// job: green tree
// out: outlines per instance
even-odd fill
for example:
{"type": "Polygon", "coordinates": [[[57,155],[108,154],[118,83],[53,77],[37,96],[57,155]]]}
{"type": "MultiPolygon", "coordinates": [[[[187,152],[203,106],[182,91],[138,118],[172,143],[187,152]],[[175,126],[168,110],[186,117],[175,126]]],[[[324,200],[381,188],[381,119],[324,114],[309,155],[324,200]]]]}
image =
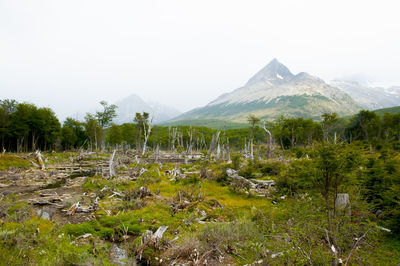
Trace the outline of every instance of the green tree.
{"type": "Polygon", "coordinates": [[[11,118],[11,129],[12,133],[16,140],[16,148],[17,152],[21,152],[24,147],[27,152],[28,148],[28,139],[30,131],[30,124],[31,110],[33,109],[33,105],[25,103],[20,103],[17,107],[11,118]]]}
{"type": "Polygon", "coordinates": [[[61,125],[58,119],[53,111],[49,108],[39,108],[38,110],[40,119],[40,123],[38,124],[42,127],[40,131],[42,135],[41,149],[46,150],[50,148],[54,148],[55,143],[59,135],[61,129],[61,125]]]}
{"type": "Polygon", "coordinates": [[[101,130],[100,138],[100,142],[102,149],[104,146],[103,144],[104,140],[104,129],[110,126],[111,123],[113,119],[117,116],[116,112],[117,106],[113,104],[109,105],[106,101],[101,101],[100,104],[102,105],[103,109],[102,111],[97,111],[96,113],[96,117],[100,126],[101,130]]]}
{"type": "Polygon", "coordinates": [[[400,113],[394,114],[389,113],[385,113],[383,119],[382,123],[383,133],[384,139],[387,141],[391,141],[395,140],[400,141],[400,113]]]}
{"type": "Polygon", "coordinates": [[[85,129],[84,123],[81,122],[72,118],[66,118],[66,119],[63,124],[63,126],[61,132],[61,142],[62,146],[66,149],[79,148],[83,146],[84,146],[87,141],[88,138],[86,134],[85,129]]]}
{"type": "Polygon", "coordinates": [[[13,136],[10,128],[12,114],[15,112],[18,104],[15,100],[11,100],[5,99],[7,100],[0,100],[0,130],[1,146],[1,150],[5,149],[5,144],[6,138],[13,136]]]}
{"type": "Polygon", "coordinates": [[[121,127],[115,124],[112,124],[110,128],[108,129],[107,134],[107,138],[106,136],[107,141],[109,144],[115,146],[113,145],[121,144],[122,142],[122,134],[120,128],[121,127]]]}
{"type": "Polygon", "coordinates": [[[77,137],[75,143],[74,142],[74,147],[77,148],[84,146],[87,141],[88,138],[86,134],[85,129],[84,123],[72,118],[66,118],[65,123],[64,121],[63,127],[68,127],[72,129],[77,137]]]}
{"type": "Polygon", "coordinates": [[[250,138],[253,138],[254,136],[254,131],[255,127],[261,120],[259,118],[252,114],[251,114],[249,115],[248,115],[247,119],[249,123],[251,126],[250,138]]]}
{"type": "Polygon", "coordinates": [[[131,123],[125,123],[120,126],[120,127],[122,138],[122,142],[126,144],[129,144],[129,146],[134,145],[135,141],[135,136],[137,129],[137,127],[131,123]]]}
{"type": "Polygon", "coordinates": [[[84,125],[87,137],[88,137],[89,141],[90,150],[93,150],[93,148],[98,149],[98,144],[100,139],[101,129],[97,119],[96,119],[94,115],[87,113],[85,117],[85,123],[84,125]]]}
{"type": "Polygon", "coordinates": [[[136,139],[136,148],[138,151],[142,150],[141,140],[142,136],[143,130],[148,123],[149,115],[149,113],[145,112],[142,113],[144,114],[138,113],[135,114],[134,122],[135,122],[137,126],[136,139]]]}
{"type": "Polygon", "coordinates": [[[61,130],[61,145],[63,146],[64,150],[69,150],[76,147],[75,146],[77,140],[77,136],[73,128],[67,126],[63,126],[61,130]]]}
{"type": "Polygon", "coordinates": [[[277,140],[280,144],[282,149],[289,148],[293,148],[301,144],[305,145],[310,144],[315,139],[319,139],[321,129],[319,125],[310,119],[296,118],[286,118],[282,115],[275,123],[273,129],[274,135],[277,140]]]}
{"type": "Polygon", "coordinates": [[[380,120],[379,116],[375,113],[367,110],[361,110],[351,121],[349,130],[350,132],[350,140],[355,139],[363,139],[368,141],[372,137],[378,137],[380,132],[380,120]]]}
{"type": "Polygon", "coordinates": [[[322,127],[323,135],[323,140],[327,142],[328,142],[328,138],[332,131],[333,130],[334,130],[337,125],[339,121],[339,120],[336,113],[328,114],[330,113],[324,113],[322,116],[321,129],[322,127]]]}
{"type": "Polygon", "coordinates": [[[315,182],[321,193],[325,201],[325,206],[328,219],[328,224],[330,224],[331,219],[335,218],[336,214],[336,200],[340,187],[344,185],[348,179],[348,174],[358,166],[360,159],[360,154],[352,150],[353,151],[347,151],[345,145],[335,145],[327,143],[323,143],[317,148],[315,162],[317,170],[315,182]]]}

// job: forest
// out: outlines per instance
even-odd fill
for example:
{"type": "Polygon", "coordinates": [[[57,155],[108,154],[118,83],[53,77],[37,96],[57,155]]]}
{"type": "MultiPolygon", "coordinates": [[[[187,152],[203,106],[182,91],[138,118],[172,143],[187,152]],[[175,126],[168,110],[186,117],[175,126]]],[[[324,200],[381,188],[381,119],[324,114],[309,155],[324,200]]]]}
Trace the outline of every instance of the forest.
{"type": "Polygon", "coordinates": [[[61,124],[51,109],[3,99],[0,103],[0,131],[2,152],[0,158],[0,260],[6,264],[93,265],[301,265],[398,265],[400,261],[400,113],[378,114],[372,111],[363,110],[351,117],[338,117],[335,113],[323,114],[320,121],[282,116],[277,121],[264,121],[253,115],[248,116],[248,128],[219,130],[200,126],[175,126],[165,127],[152,124],[152,119],[148,113],[137,113],[130,123],[119,125],[111,123],[116,115],[116,106],[101,102],[101,110],[87,115],[83,121],[68,118],[61,124]]]}

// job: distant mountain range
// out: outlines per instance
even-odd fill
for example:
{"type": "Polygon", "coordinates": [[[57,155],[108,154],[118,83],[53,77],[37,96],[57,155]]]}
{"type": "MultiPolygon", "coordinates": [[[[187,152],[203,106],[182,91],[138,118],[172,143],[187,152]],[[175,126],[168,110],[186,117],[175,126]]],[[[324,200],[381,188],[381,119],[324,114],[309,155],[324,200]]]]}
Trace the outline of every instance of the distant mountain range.
{"type": "Polygon", "coordinates": [[[394,86],[387,88],[386,91],[393,95],[394,95],[399,98],[400,98],[400,86],[394,86]]]}
{"type": "Polygon", "coordinates": [[[365,109],[372,110],[391,107],[400,105],[400,87],[391,87],[386,89],[382,87],[375,87],[362,84],[360,82],[349,80],[335,80],[329,83],[334,86],[342,90],[348,94],[360,105],[365,109]]]}
{"type": "Polygon", "coordinates": [[[118,107],[117,111],[118,117],[113,121],[119,124],[132,122],[137,112],[149,112],[154,118],[154,123],[162,123],[166,125],[210,125],[223,128],[236,127],[243,127],[247,122],[247,115],[253,114],[262,119],[273,120],[283,115],[287,117],[298,117],[320,119],[322,114],[335,112],[342,116],[347,116],[355,113],[362,109],[372,110],[400,106],[400,86],[394,86],[387,88],[370,86],[362,79],[355,77],[337,79],[327,83],[321,79],[304,72],[293,74],[285,65],[274,59],[263,68],[250,78],[245,85],[229,93],[223,94],[203,107],[198,108],[182,113],[175,108],[154,102],[146,102],[137,95],[133,94],[115,103],[118,107]]]}
{"type": "Polygon", "coordinates": [[[323,113],[329,113],[336,112],[340,115],[347,115],[355,113],[363,107],[352,99],[346,92],[326,83],[321,79],[304,72],[299,73],[295,75],[285,66],[276,59],[273,60],[253,76],[249,80],[244,86],[237,89],[230,93],[223,94],[205,106],[185,113],[173,119],[175,121],[182,120],[205,119],[219,119],[240,122],[244,122],[249,114],[253,114],[263,119],[270,120],[278,118],[282,115],[290,117],[301,117],[319,119],[323,113]]]}
{"type": "Polygon", "coordinates": [[[117,118],[114,119],[114,122],[118,124],[127,123],[133,122],[134,117],[137,112],[147,112],[154,117],[153,123],[159,123],[168,120],[177,116],[182,113],[176,109],[172,107],[161,104],[154,102],[146,102],[137,95],[133,94],[115,103],[118,106],[117,111],[117,118]]]}

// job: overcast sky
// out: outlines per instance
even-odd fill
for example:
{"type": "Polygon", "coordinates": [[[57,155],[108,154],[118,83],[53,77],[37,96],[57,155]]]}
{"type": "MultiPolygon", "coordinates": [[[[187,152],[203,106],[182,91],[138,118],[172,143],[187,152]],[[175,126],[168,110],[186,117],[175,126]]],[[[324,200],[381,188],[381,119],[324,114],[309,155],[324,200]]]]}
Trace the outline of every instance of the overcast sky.
{"type": "Polygon", "coordinates": [[[236,0],[145,0],[139,1],[63,0],[0,0],[0,99],[11,98],[53,108],[61,118],[79,111],[83,112],[95,108],[100,100],[114,102],[133,93],[137,94],[146,100],[152,100],[173,106],[184,111],[207,104],[222,93],[231,91],[242,85],[256,72],[275,57],[295,73],[303,71],[327,80],[346,75],[360,74],[368,76],[372,82],[389,85],[400,85],[400,1],[336,0],[269,1],[236,0]]]}

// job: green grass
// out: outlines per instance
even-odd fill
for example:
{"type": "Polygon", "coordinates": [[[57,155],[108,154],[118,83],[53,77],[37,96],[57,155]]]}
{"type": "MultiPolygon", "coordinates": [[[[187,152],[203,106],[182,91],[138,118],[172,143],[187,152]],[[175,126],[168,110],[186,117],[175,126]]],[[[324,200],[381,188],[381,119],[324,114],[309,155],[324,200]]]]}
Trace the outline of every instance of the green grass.
{"type": "Polygon", "coordinates": [[[0,155],[0,170],[6,170],[11,167],[20,168],[25,168],[30,166],[30,165],[29,161],[23,159],[13,155],[4,154],[6,155],[0,155]]]}
{"type": "Polygon", "coordinates": [[[96,253],[94,253],[94,245],[90,242],[79,245],[74,243],[72,238],[64,233],[64,229],[60,228],[50,221],[33,218],[24,223],[3,223],[0,227],[0,264],[5,265],[78,265],[86,264],[99,265],[111,265],[108,256],[108,245],[102,242],[96,242],[96,253]]]}
{"type": "MultiPolygon", "coordinates": [[[[95,211],[93,220],[77,224],[60,225],[49,221],[31,217],[33,213],[28,204],[21,201],[16,197],[8,197],[0,202],[0,207],[6,206],[7,218],[0,217],[0,252],[0,261],[5,264],[68,265],[92,264],[97,265],[109,265],[109,251],[112,244],[124,245],[131,259],[140,245],[142,234],[148,230],[155,231],[162,225],[169,226],[164,237],[169,240],[179,237],[166,251],[149,246],[142,255],[155,265],[154,257],[168,259],[168,251],[176,257],[188,246],[193,245],[203,254],[212,249],[222,250],[226,260],[220,264],[248,264],[265,257],[267,252],[282,252],[281,256],[269,261],[272,265],[293,264],[305,265],[309,262],[300,254],[294,243],[303,243],[305,248],[312,247],[314,263],[321,265],[330,264],[332,257],[329,247],[325,242],[325,231],[321,229],[326,225],[322,200],[320,193],[299,194],[292,198],[288,193],[285,199],[280,198],[281,194],[271,194],[267,197],[258,197],[241,191],[236,193],[229,185],[217,181],[222,179],[226,167],[233,167],[228,163],[202,161],[191,165],[178,165],[185,172],[199,171],[203,167],[212,170],[209,179],[200,179],[197,174],[191,174],[185,179],[173,181],[164,172],[177,166],[173,163],[164,163],[158,174],[159,164],[146,164],[134,165],[139,169],[143,167],[149,170],[135,181],[121,178],[104,179],[99,176],[89,177],[82,188],[88,192],[95,192],[100,198],[100,210],[95,211]],[[194,191],[195,196],[200,183],[203,200],[190,202],[185,208],[175,211],[172,207],[176,203],[178,192],[194,191]],[[132,197],[108,197],[113,193],[108,190],[100,192],[105,186],[114,191],[118,190],[126,195],[142,186],[148,187],[155,196],[139,199],[132,197]],[[79,245],[78,237],[89,233],[93,235],[79,245]],[[204,224],[198,222],[197,218],[204,216],[204,211],[207,217],[204,224]]],[[[400,253],[400,241],[380,233],[378,239],[370,238],[367,246],[362,246],[354,252],[354,259],[351,264],[395,265],[399,263],[400,253]]],[[[262,178],[277,180],[288,173],[289,165],[269,160],[261,160],[253,164],[247,163],[242,167],[251,176],[258,175],[262,178]]],[[[352,215],[352,222],[346,227],[352,230],[342,234],[351,244],[361,227],[366,226],[356,220],[361,216],[352,215]]],[[[357,200],[352,198],[352,209],[355,215],[358,209],[357,200]]],[[[294,160],[291,164],[304,164],[309,161],[294,160]]]]}

